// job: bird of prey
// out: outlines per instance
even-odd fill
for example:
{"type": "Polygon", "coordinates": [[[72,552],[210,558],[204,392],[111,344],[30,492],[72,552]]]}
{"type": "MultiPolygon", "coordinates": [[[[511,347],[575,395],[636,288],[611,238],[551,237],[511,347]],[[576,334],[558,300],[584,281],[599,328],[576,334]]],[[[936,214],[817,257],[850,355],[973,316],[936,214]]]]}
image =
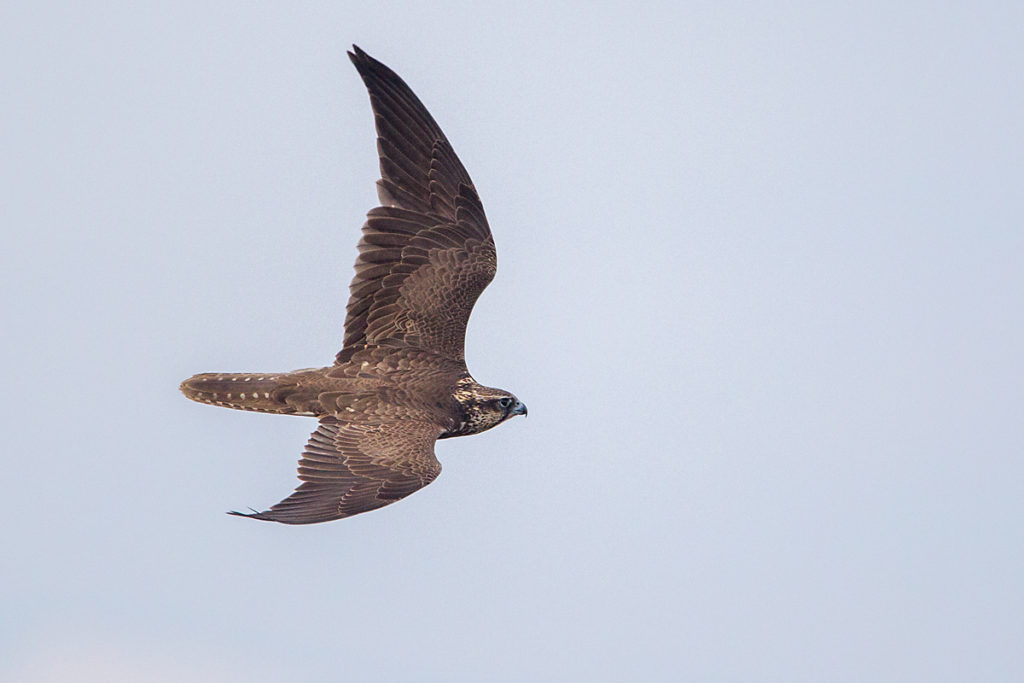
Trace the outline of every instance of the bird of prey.
{"type": "Polygon", "coordinates": [[[433,450],[437,439],[480,433],[528,410],[511,392],[479,385],[468,372],[464,357],[465,330],[474,303],[496,273],[496,248],[476,188],[443,132],[411,89],[393,71],[355,46],[348,54],[368,89],[376,124],[381,179],[376,182],[380,206],[370,210],[362,230],[348,304],[343,345],[332,366],[281,373],[198,374],[180,384],[185,396],[198,402],[242,410],[317,417],[319,421],[299,461],[298,476],[302,483],[290,496],[262,512],[232,514],[288,524],[306,524],[335,520],[382,507],[409,495],[433,481],[442,470],[433,450]]]}

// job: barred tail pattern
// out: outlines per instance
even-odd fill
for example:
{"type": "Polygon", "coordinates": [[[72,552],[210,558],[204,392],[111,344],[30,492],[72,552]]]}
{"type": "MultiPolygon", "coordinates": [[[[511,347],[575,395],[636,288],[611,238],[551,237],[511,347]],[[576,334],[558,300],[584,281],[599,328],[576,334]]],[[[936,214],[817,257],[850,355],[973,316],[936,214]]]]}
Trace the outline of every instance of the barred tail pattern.
{"type": "Polygon", "coordinates": [[[299,385],[291,373],[275,374],[242,373],[202,373],[183,381],[179,388],[187,398],[202,403],[236,409],[269,413],[290,414],[310,414],[294,402],[289,402],[288,398],[296,393],[299,385]]]}

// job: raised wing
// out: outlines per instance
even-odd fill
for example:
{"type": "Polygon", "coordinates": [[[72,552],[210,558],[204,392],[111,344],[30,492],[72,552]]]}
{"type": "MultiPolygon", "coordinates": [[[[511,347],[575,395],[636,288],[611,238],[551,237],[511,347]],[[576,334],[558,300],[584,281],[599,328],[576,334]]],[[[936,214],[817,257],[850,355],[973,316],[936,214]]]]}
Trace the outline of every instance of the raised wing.
{"type": "Polygon", "coordinates": [[[441,471],[441,466],[433,451],[434,442],[442,431],[439,427],[424,421],[406,420],[382,424],[347,423],[329,416],[322,419],[318,428],[311,436],[299,464],[299,478],[302,482],[293,494],[265,511],[250,514],[235,512],[231,514],[287,524],[306,524],[335,520],[382,507],[411,494],[433,481],[441,471]]]}
{"type": "Polygon", "coordinates": [[[377,190],[382,205],[370,211],[363,229],[347,311],[344,346],[336,361],[346,363],[356,351],[367,346],[398,344],[422,348],[454,360],[463,361],[465,330],[474,302],[496,273],[496,255],[493,241],[481,203],[470,178],[440,128],[416,96],[394,72],[356,47],[350,56],[369,91],[377,129],[381,176],[377,190]]]}

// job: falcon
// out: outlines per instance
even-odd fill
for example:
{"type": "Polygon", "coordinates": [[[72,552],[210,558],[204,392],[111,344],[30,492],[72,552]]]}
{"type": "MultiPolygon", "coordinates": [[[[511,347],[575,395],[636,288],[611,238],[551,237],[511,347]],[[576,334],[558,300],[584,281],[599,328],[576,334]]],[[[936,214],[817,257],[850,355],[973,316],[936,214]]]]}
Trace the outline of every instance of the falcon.
{"type": "Polygon", "coordinates": [[[473,305],[496,273],[496,248],[476,188],[443,132],[404,80],[355,45],[349,56],[368,89],[375,120],[381,179],[376,182],[380,206],[370,210],[362,230],[346,314],[343,345],[332,366],[281,373],[203,373],[185,380],[180,387],[186,398],[202,403],[241,410],[316,417],[320,423],[309,439],[298,466],[299,487],[288,497],[263,512],[229,514],[288,524],[307,524],[335,520],[379,508],[412,494],[436,479],[442,468],[434,453],[435,440],[483,432],[517,415],[527,415],[527,407],[510,392],[481,385],[468,373],[464,353],[465,332],[473,305]]]}

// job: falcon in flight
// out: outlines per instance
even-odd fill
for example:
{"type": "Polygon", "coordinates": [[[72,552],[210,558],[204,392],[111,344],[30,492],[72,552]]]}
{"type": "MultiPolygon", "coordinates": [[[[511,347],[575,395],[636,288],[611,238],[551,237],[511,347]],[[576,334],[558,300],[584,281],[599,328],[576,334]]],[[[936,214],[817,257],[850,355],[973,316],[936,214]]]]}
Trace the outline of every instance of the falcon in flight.
{"type": "Polygon", "coordinates": [[[355,46],[349,55],[368,89],[376,125],[381,178],[377,183],[380,205],[370,211],[362,230],[347,309],[343,346],[332,366],[284,373],[198,374],[180,384],[185,396],[198,402],[242,410],[316,417],[320,420],[299,461],[299,486],[291,495],[263,512],[230,514],[289,524],[307,524],[339,519],[385,506],[431,483],[442,470],[433,450],[437,439],[480,433],[528,409],[510,392],[481,385],[468,373],[464,356],[465,333],[472,306],[496,273],[496,248],[478,195],[469,176],[441,129],[411,89],[391,70],[355,46]]]}

